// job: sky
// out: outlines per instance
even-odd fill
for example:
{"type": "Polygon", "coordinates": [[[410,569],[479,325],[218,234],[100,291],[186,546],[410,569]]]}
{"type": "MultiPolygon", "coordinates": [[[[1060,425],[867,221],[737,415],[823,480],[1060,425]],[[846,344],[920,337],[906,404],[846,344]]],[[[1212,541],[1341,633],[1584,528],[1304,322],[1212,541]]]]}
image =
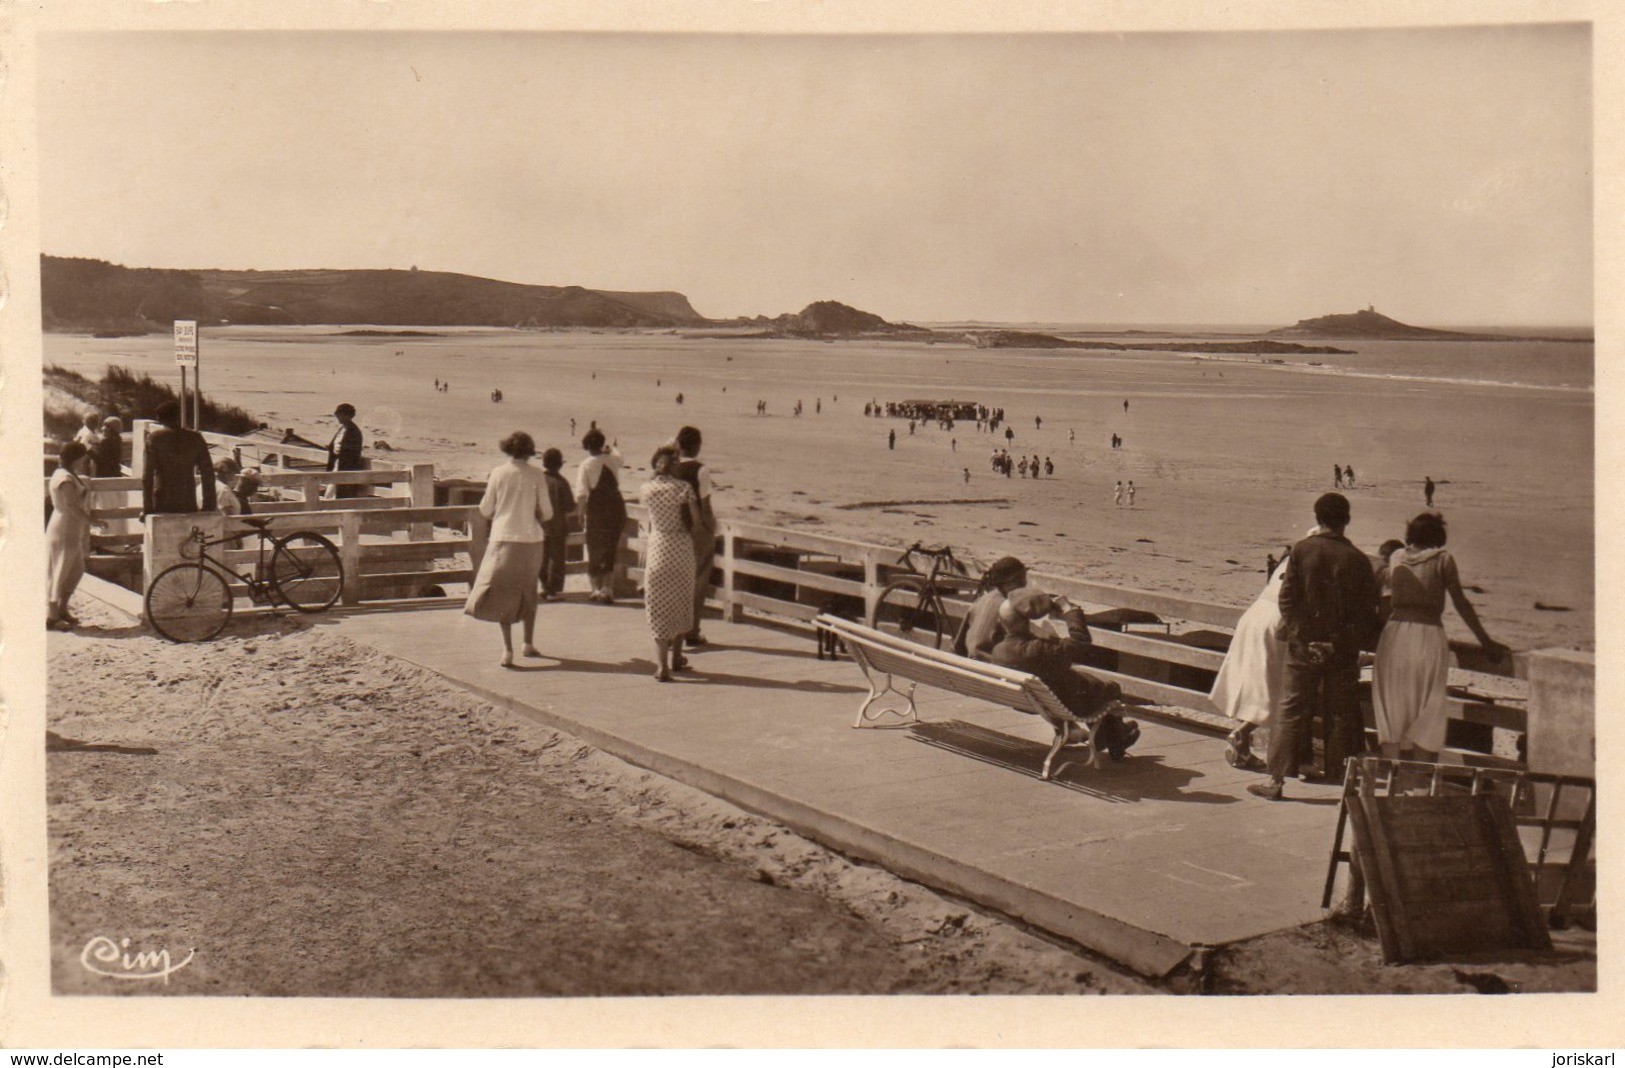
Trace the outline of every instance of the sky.
{"type": "Polygon", "coordinates": [[[423,268],[536,284],[683,292],[706,317],[774,315],[835,299],[897,321],[1284,324],[1366,307],[1425,326],[1560,326],[1592,323],[1592,37],[1583,24],[1376,30],[1106,34],[819,35],[373,32],[48,33],[39,37],[38,129],[41,251],[149,268],[423,268]]]}

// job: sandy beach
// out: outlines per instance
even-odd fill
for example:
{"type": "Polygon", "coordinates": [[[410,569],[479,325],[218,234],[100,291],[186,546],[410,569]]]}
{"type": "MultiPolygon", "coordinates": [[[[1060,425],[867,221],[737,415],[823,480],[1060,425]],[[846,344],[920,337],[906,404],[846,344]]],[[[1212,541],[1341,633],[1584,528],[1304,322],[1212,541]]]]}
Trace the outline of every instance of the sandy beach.
{"type": "MultiPolygon", "coordinates": [[[[328,440],[337,401],[356,403],[370,454],[380,462],[433,462],[438,476],[483,478],[495,463],[499,437],[519,427],[578,461],[580,436],[594,420],[617,441],[628,462],[630,496],[652,450],[687,422],[703,428],[720,514],[888,544],[947,543],[984,563],[1009,552],[1041,570],[1234,605],[1246,605],[1262,585],[1265,557],[1303,534],[1315,496],[1331,488],[1333,464],[1354,467],[1352,540],[1372,551],[1423,507],[1422,480],[1431,475],[1468,591],[1492,635],[1516,648],[1594,648],[1593,395],[1589,388],[1440,381],[1438,346],[1418,348],[1410,362],[1428,373],[1400,377],[1403,347],[1387,342],[1378,373],[1343,373],[1299,359],[1280,365],[1152,353],[1047,352],[877,341],[705,340],[673,334],[440,330],[435,337],[346,337],[341,327],[239,328],[206,330],[202,358],[204,391],[317,441],[328,440]],[[961,422],[952,432],[862,414],[866,401],[953,398],[1005,408],[1013,453],[1053,459],[1054,478],[1007,478],[990,470],[989,454],[1006,441],[961,422]],[[1118,480],[1136,484],[1133,509],[1112,503],[1118,480]]],[[[96,376],[110,363],[176,379],[169,337],[96,339],[81,335],[47,335],[44,361],[96,376]]],[[[1451,611],[1445,621],[1453,637],[1470,637],[1451,611]]]]}

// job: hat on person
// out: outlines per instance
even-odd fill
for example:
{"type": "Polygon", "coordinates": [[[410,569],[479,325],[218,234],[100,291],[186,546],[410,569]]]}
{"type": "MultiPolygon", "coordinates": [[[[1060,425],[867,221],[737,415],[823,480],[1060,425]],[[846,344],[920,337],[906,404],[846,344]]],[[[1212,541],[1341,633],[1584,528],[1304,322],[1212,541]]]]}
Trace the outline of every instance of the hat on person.
{"type": "Polygon", "coordinates": [[[1018,559],[1012,556],[1004,556],[993,563],[987,570],[984,576],[984,583],[989,586],[995,586],[1025,575],[1027,570],[1024,564],[1018,559]]]}
{"type": "Polygon", "coordinates": [[[1014,622],[1019,619],[1026,620],[1040,619],[1054,613],[1055,601],[1051,595],[1029,587],[1020,589],[1011,593],[1000,607],[999,614],[1001,621],[1008,623],[1014,622]]]}

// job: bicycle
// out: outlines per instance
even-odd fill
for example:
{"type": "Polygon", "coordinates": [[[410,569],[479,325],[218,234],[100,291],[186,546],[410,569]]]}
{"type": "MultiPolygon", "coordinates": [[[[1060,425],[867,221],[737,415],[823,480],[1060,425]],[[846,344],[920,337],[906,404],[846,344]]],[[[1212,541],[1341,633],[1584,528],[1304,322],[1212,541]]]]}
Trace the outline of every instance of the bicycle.
{"type": "Polygon", "coordinates": [[[940,649],[945,627],[950,621],[943,599],[943,591],[956,594],[973,593],[979,586],[964,564],[954,557],[951,547],[927,548],[917,541],[898,559],[898,564],[912,572],[893,579],[884,586],[868,621],[870,628],[940,649]],[[929,571],[922,573],[913,559],[917,554],[932,559],[929,571]]]}
{"type": "Polygon", "coordinates": [[[241,542],[241,531],[212,540],[196,527],[181,549],[188,562],[172,565],[158,574],[147,589],[144,599],[147,620],[161,636],[175,643],[206,641],[216,637],[228,624],[234,609],[233,580],[246,586],[249,599],[255,605],[282,603],[300,612],[312,613],[326,610],[339,599],[343,584],[343,568],[337,549],[324,535],[299,530],[278,538],[268,533],[269,518],[240,516],[235,519],[255,529],[259,537],[257,558],[252,572],[240,572],[206,550],[215,546],[241,542]]]}

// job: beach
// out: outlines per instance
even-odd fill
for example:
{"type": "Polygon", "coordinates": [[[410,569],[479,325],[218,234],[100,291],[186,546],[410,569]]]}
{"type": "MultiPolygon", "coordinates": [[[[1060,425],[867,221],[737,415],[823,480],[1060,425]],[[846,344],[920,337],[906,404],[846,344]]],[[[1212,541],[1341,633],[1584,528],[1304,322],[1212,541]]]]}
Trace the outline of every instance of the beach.
{"type": "MultiPolygon", "coordinates": [[[[672,332],[553,332],[434,328],[428,336],[345,336],[354,327],[206,328],[200,357],[205,393],[314,440],[329,440],[338,401],[355,403],[371,457],[379,463],[434,463],[438,477],[483,478],[499,459],[495,442],[515,428],[564,451],[568,472],[582,455],[578,439],[594,421],[618,444],[630,467],[622,487],[632,497],[654,449],[687,422],[702,428],[720,515],[893,545],[945,543],[984,564],[1008,552],[1043,571],[1241,607],[1263,586],[1265,561],[1311,526],[1313,499],[1332,487],[1333,464],[1354,468],[1352,541],[1372,552],[1424,507],[1422,481],[1431,475],[1468,593],[1492,635],[1517,649],[1594,647],[1593,398],[1581,345],[1562,346],[1565,371],[1538,360],[1552,344],[1508,342],[1477,381],[1445,376],[1438,344],[1377,342],[1370,357],[1295,357],[1281,364],[1175,354],[975,349],[968,346],[869,340],[699,339],[672,332]],[[968,400],[1005,410],[1012,454],[1052,459],[1055,476],[1034,480],[993,474],[988,459],[1006,440],[962,421],[952,430],[863,415],[866,401],[968,400]],[[1134,482],[1134,507],[1114,505],[1114,484],[1134,482]],[[1405,344],[1415,345],[1412,375],[1403,374],[1405,344]],[[1505,381],[1527,365],[1523,384],[1505,381]]],[[[168,335],[107,339],[47,334],[43,361],[95,376],[112,363],[178,382],[168,335]]],[[[1453,612],[1445,613],[1451,637],[1470,637],[1453,612]]]]}

